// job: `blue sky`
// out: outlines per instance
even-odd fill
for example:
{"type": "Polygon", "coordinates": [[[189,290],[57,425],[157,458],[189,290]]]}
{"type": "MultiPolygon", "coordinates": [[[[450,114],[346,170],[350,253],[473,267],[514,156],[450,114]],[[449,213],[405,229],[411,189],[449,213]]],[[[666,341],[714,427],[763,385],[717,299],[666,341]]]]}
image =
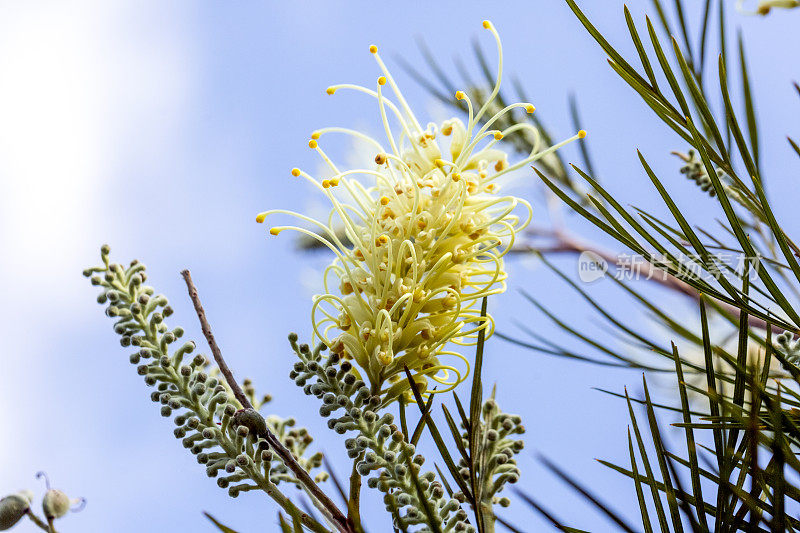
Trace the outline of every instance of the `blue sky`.
{"type": "MultiPolygon", "coordinates": [[[[321,200],[288,176],[291,167],[318,168],[306,143],[311,130],[327,125],[372,128],[376,110],[354,95],[327,97],[325,87],[337,82],[373,83],[379,72],[366,48],[377,43],[414,108],[439,119],[445,111],[392,60],[397,55],[425,70],[414,40],[421,36],[441,62],[455,74],[452,57],[461,57],[472,71],[471,40],[477,36],[492,50],[480,21],[489,17],[502,34],[507,72],[517,74],[557,139],[572,135],[566,104],[570,91],[578,96],[599,172],[609,187],[631,204],[661,209],[636,160],[639,147],[661,175],[674,175],[675,195],[701,210],[696,192],[679,177],[670,150],[684,148],[608,68],[604,56],[561,1],[460,3],[290,2],[270,6],[252,3],[108,2],[4,4],[0,11],[0,248],[0,331],[4,382],[0,393],[0,493],[39,487],[33,473],[44,468],[58,487],[90,501],[84,513],[63,519],[60,531],[212,531],[199,512],[206,509],[240,531],[273,531],[276,506],[255,492],[231,501],[171,436],[172,422],[159,417],[147,390],[130,365],[81,270],[97,261],[99,245],[108,241],[118,262],[140,258],[149,266],[149,282],[170,298],[176,310],[171,323],[185,327],[191,338],[202,338],[178,271],[190,267],[217,337],[234,369],[274,396],[273,413],[297,416],[335,464],[344,465],[343,447],[316,413],[317,406],[286,378],[293,358],[284,341],[289,330],[308,337],[310,298],[325,257],[299,255],[291,238],[271,239],[253,217],[265,208],[309,209],[321,200]]],[[[489,344],[485,381],[498,384],[500,405],[523,416],[528,429],[520,486],[580,527],[600,532],[611,528],[535,463],[534,453],[547,454],[635,518],[633,485],[595,462],[596,456],[626,462],[625,406],[591,387],[640,390],[639,373],[608,371],[527,352],[496,339],[489,344]]],[[[797,162],[788,156],[785,134],[797,134],[799,103],[789,83],[796,75],[799,13],[779,13],[762,20],[731,13],[731,23],[742,25],[749,47],[768,180],[774,178],[776,210],[798,228],[795,202],[797,162]]],[[[534,293],[587,328],[597,327],[588,310],[543,270],[520,260],[511,264],[510,290],[490,304],[501,329],[513,332],[515,318],[548,336],[553,326],[532,314],[518,289],[534,293]]],[[[587,2],[587,11],[612,42],[631,54],[620,2],[587,2]]],[[[540,521],[517,501],[504,515],[533,532],[540,521]]],[[[542,192],[533,176],[525,176],[516,192],[534,197],[542,192]]],[[[379,498],[370,498],[366,515],[381,517],[379,498]]],[[[586,226],[568,216],[568,226],[580,232],[586,226]]],[[[577,160],[574,145],[563,152],[567,160],[577,160]]]]}

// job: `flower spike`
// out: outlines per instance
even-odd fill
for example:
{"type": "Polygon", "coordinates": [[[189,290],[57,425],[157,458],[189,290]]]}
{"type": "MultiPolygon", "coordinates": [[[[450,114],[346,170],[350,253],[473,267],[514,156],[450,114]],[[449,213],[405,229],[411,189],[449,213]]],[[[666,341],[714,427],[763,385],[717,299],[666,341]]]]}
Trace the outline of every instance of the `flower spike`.
{"type": "Polygon", "coordinates": [[[375,100],[386,138],[379,140],[347,128],[323,128],[315,131],[309,144],[322,158],[334,176],[320,180],[295,168],[291,175],[307,178],[333,205],[328,220],[318,221],[301,214],[278,209],[258,214],[258,222],[279,214],[293,216],[314,227],[314,231],[296,226],[283,225],[270,228],[271,235],[290,228],[314,238],[334,252],[335,259],[324,272],[325,293],[314,297],[312,307],[313,335],[337,357],[349,360],[374,393],[389,401],[410,391],[404,368],[408,367],[422,391],[448,392],[469,375],[469,361],[452,346],[472,346],[483,329],[489,337],[494,329],[491,316],[480,316],[480,302],[484,297],[506,291],[506,275],[503,259],[517,235],[531,220],[531,206],[519,197],[499,195],[498,177],[530,164],[567,143],[583,138],[585,131],[551,147],[542,147],[538,130],[529,124],[518,124],[501,130],[491,127],[514,109],[533,114],[535,107],[526,101],[501,108],[495,102],[502,76],[502,48],[496,28],[487,20],[484,25],[494,36],[499,57],[496,82],[490,96],[476,113],[465,91],[457,91],[456,98],[467,102],[468,124],[455,117],[441,124],[421,125],[374,45],[369,48],[382,72],[374,89],[346,83],[328,87],[329,95],[342,88],[362,93],[375,100]],[[319,147],[323,134],[344,133],[365,141],[376,150],[373,168],[339,169],[319,147]],[[505,136],[523,128],[529,131],[537,141],[529,156],[511,165],[500,143],[505,136]],[[482,116],[487,115],[482,127],[478,127],[482,116]]]}

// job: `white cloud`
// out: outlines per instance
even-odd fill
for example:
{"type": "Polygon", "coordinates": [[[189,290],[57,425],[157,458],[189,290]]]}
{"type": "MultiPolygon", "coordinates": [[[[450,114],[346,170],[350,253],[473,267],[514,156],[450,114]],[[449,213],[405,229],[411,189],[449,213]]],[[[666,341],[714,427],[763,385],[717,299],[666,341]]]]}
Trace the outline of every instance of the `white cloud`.
{"type": "MultiPolygon", "coordinates": [[[[138,3],[101,2],[72,5],[50,2],[5,4],[0,19],[0,274],[4,292],[0,304],[0,334],[5,340],[1,356],[7,385],[0,388],[0,426],[8,428],[17,415],[9,407],[14,399],[30,396],[31,378],[52,353],[58,335],[83,318],[73,302],[87,297],[86,284],[78,278],[90,248],[94,248],[98,222],[113,206],[110,196],[118,190],[106,183],[132,153],[158,156],[160,148],[186,119],[196,81],[196,65],[185,18],[176,15],[176,6],[155,5],[150,13],[138,3]],[[138,136],[134,133],[143,120],[159,120],[161,135],[138,136]]],[[[0,441],[0,457],[7,457],[6,449],[24,445],[3,437],[0,441]]],[[[48,401],[47,394],[35,395],[29,408],[48,401]]],[[[62,376],[38,376],[49,381],[62,376]]],[[[15,463],[27,460],[16,455],[15,463]]]]}

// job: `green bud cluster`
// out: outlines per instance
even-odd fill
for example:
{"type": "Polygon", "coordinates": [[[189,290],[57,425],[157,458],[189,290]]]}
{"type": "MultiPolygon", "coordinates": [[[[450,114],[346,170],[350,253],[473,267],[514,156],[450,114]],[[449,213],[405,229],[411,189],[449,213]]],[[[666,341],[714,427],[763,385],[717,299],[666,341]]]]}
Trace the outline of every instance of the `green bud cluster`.
{"type": "MultiPolygon", "coordinates": [[[[292,429],[295,420],[270,416],[266,421],[256,410],[243,410],[216,368],[211,367],[207,357],[193,354],[196,344],[192,341],[176,344],[185,331],[179,327],[170,329],[164,319],[173,313],[166,296],[155,294],[153,288],[144,284],[146,278],[145,265],[135,260],[127,268],[109,261],[109,247],[104,245],[100,252],[103,265],[85,270],[84,275],[102,289],[97,302],[108,305],[106,315],[116,319],[113,330],[121,335],[121,345],[138,349],[129,358],[147,385],[155,388],[150,397],[158,406],[163,417],[174,417],[176,427],[173,434],[205,466],[208,476],[217,478],[217,484],[234,497],[245,491],[260,489],[277,499],[284,498],[275,488],[282,481],[297,483],[286,467],[271,451],[264,437],[268,426],[308,470],[319,467],[322,461],[321,453],[307,458],[301,457],[312,440],[305,429],[292,429]]],[[[250,382],[245,387],[251,395],[256,394],[250,382]]],[[[265,397],[258,406],[269,400],[265,397]]]]}
{"type": "MultiPolygon", "coordinates": [[[[498,496],[507,483],[515,483],[519,480],[520,472],[514,457],[524,448],[524,442],[511,437],[525,433],[525,428],[521,423],[520,417],[502,412],[494,399],[490,398],[482,405],[482,421],[478,428],[477,446],[475,450],[471,449],[468,432],[462,433],[462,441],[465,449],[469,450],[470,456],[479,458],[477,473],[481,488],[480,497],[484,504],[497,505],[507,507],[511,504],[508,498],[498,496]]],[[[462,458],[459,463],[461,477],[467,480],[471,477],[469,467],[462,458]]],[[[457,493],[458,498],[463,500],[463,495],[457,493]]]]}
{"type": "Polygon", "coordinates": [[[786,331],[776,336],[775,341],[776,344],[784,355],[788,362],[796,366],[800,366],[800,338],[795,339],[792,333],[786,331]]]}
{"type": "MultiPolygon", "coordinates": [[[[269,415],[265,421],[271,430],[287,448],[307,472],[311,472],[321,466],[323,461],[323,454],[318,452],[306,457],[306,450],[314,440],[305,427],[295,428],[296,422],[294,418],[288,418],[284,419],[275,415],[269,415]]],[[[301,490],[302,487],[288,468],[282,463],[273,464],[272,479],[276,484],[282,481],[293,483],[301,490]]],[[[319,483],[327,480],[329,476],[327,472],[318,472],[314,478],[315,482],[319,483]]]]}
{"type": "Polygon", "coordinates": [[[328,427],[340,434],[356,432],[358,436],[346,439],[345,444],[349,457],[357,461],[356,470],[362,476],[374,475],[366,481],[368,486],[383,492],[386,508],[394,517],[395,527],[406,530],[414,526],[421,526],[415,531],[426,532],[437,530],[445,532],[457,531],[474,532],[474,528],[467,522],[467,515],[457,500],[445,497],[445,491],[433,472],[420,472],[425,459],[415,452],[415,446],[407,441],[402,432],[393,422],[393,416],[389,413],[379,414],[382,399],[372,393],[364,381],[360,379],[350,362],[342,359],[336,354],[324,357],[322,353],[326,346],[321,344],[312,351],[307,344],[298,344],[297,334],[290,334],[289,341],[298,358],[289,376],[306,394],[315,396],[321,400],[320,414],[328,419],[328,427]],[[427,505],[433,516],[428,516],[424,509],[427,505]],[[417,482],[425,500],[421,502],[417,482]]]}
{"type": "MultiPolygon", "coordinates": [[[[716,192],[702,160],[698,158],[695,150],[689,150],[686,155],[675,152],[675,154],[682,159],[686,163],[680,169],[681,173],[686,175],[687,178],[695,182],[702,191],[706,192],[712,197],[716,196],[716,192]]],[[[726,175],[722,169],[716,169],[717,176],[722,179],[726,175]]]]}

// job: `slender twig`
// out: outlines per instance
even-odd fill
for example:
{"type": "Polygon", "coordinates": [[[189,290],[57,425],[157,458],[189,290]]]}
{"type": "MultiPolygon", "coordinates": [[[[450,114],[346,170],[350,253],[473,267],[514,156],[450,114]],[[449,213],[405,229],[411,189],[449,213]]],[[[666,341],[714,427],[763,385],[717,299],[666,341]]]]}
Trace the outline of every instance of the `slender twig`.
{"type": "Polygon", "coordinates": [[[35,524],[41,529],[45,531],[50,532],[57,533],[53,527],[52,531],[51,528],[46,522],[41,519],[36,515],[29,509],[26,514],[34,524],[35,524]]]}
{"type": "MultiPolygon", "coordinates": [[[[300,465],[292,454],[275,435],[264,425],[262,435],[284,464],[291,470],[295,477],[306,489],[320,505],[319,509],[323,512],[340,533],[353,533],[353,529],[347,518],[313,480],[305,469],[300,465]]],[[[192,280],[189,270],[183,270],[181,274],[186,283],[189,294],[200,322],[202,331],[212,352],[214,358],[222,374],[239,403],[246,409],[254,409],[252,404],[244,393],[224,359],[211,330],[196,288],[192,280]]]]}
{"type": "MultiPolygon", "coordinates": [[[[591,252],[604,260],[611,265],[615,265],[619,259],[612,252],[577,240],[560,230],[539,229],[528,231],[533,237],[549,237],[553,240],[552,244],[544,246],[528,242],[516,243],[510,251],[515,254],[538,253],[545,255],[556,254],[579,254],[583,252],[591,252]]],[[[642,258],[642,262],[630,266],[635,276],[657,283],[665,287],[690,297],[695,300],[699,300],[701,294],[685,282],[658,268],[642,258]]],[[[736,306],[720,302],[718,304],[719,309],[735,318],[739,317],[740,311],[736,306]]],[[[750,326],[762,329],[768,328],[766,322],[757,316],[748,315],[748,322],[750,326]]],[[[773,331],[780,333],[783,329],[773,326],[773,331]]]]}
{"type": "Polygon", "coordinates": [[[361,525],[360,504],[360,496],[362,481],[361,475],[358,473],[357,466],[358,462],[363,458],[363,455],[355,459],[353,465],[353,469],[350,478],[350,483],[348,503],[348,515],[356,530],[363,533],[363,529],[361,525]]]}

